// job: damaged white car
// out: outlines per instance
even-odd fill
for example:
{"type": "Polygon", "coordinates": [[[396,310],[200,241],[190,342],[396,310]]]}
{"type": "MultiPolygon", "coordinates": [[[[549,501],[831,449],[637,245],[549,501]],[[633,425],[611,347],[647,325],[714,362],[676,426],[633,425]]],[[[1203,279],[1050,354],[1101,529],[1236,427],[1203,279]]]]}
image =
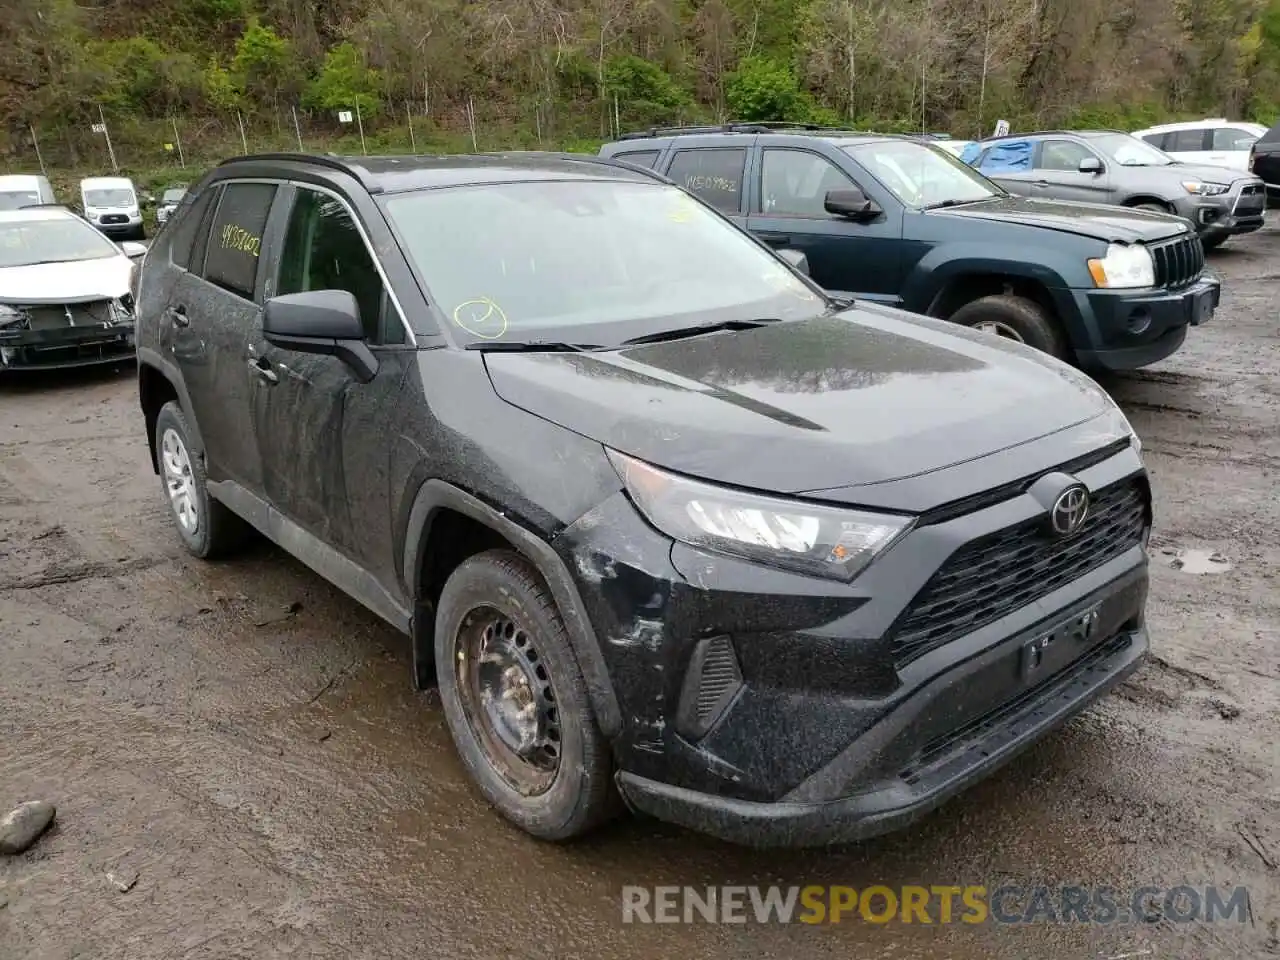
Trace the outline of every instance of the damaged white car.
{"type": "Polygon", "coordinates": [[[63,208],[40,207],[0,212],[0,373],[25,369],[42,369],[125,362],[134,358],[134,300],[130,290],[135,258],[145,255],[145,247],[136,243],[114,244],[78,216],[63,208]]]}

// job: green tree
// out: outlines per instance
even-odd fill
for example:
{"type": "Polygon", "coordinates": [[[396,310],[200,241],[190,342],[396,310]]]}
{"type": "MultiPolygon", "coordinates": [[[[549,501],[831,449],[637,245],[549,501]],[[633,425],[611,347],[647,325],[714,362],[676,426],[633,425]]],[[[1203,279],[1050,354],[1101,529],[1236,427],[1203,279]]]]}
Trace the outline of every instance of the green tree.
{"type": "Polygon", "coordinates": [[[238,85],[246,96],[260,103],[277,103],[283,94],[291,93],[298,77],[291,44],[272,29],[253,18],[236,44],[231,69],[237,78],[238,85]]]}
{"type": "Polygon", "coordinates": [[[324,64],[318,76],[308,86],[302,100],[307,108],[334,111],[358,107],[363,114],[368,115],[377,111],[380,105],[378,94],[381,84],[379,72],[368,67],[358,49],[352,43],[344,42],[330,49],[326,54],[324,64]]]}
{"type": "Polygon", "coordinates": [[[775,60],[764,57],[748,57],[741,62],[738,69],[727,75],[724,84],[726,102],[734,119],[753,121],[805,122],[809,119],[812,103],[800,88],[797,78],[791,68],[775,60]]]}
{"type": "Polygon", "coordinates": [[[203,72],[203,89],[205,98],[210,105],[216,108],[226,110],[239,109],[243,104],[243,91],[234,75],[221,65],[217,57],[211,57],[203,72]]]}

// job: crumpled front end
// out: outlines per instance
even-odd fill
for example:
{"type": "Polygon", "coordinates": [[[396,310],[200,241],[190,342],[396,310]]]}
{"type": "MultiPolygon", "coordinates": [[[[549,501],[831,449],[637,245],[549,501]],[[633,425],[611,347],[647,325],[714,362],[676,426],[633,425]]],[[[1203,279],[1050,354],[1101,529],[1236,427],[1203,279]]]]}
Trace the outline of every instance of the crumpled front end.
{"type": "Polygon", "coordinates": [[[96,365],[131,359],[135,354],[134,326],[135,320],[133,298],[128,294],[115,298],[98,297],[64,302],[0,303],[0,372],[21,369],[48,369],[96,365]]]}

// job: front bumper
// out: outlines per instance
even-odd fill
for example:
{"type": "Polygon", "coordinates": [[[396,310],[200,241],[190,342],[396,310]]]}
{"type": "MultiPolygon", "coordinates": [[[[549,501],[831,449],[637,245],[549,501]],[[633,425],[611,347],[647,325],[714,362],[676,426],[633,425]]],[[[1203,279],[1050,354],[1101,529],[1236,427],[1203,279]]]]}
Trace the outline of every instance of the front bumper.
{"type": "Polygon", "coordinates": [[[1221,283],[1215,279],[1206,277],[1184,288],[1172,290],[1161,289],[1131,290],[1088,289],[1066,291],[1071,307],[1082,319],[1088,332],[1087,345],[1075,349],[1080,366],[1091,369],[1126,370],[1145,366],[1173,355],[1184,341],[1188,327],[1208,322],[1220,303],[1221,283]]]}
{"type": "Polygon", "coordinates": [[[71,327],[10,332],[0,331],[0,372],[23,370],[70,368],[127,361],[135,356],[135,324],[130,321],[109,326],[71,327]]]}
{"type": "MultiPolygon", "coordinates": [[[[1088,704],[1133,670],[1145,651],[1146,554],[1137,536],[1065,573],[1039,575],[1035,560],[1026,559],[1017,576],[1034,586],[1004,584],[1012,599],[989,617],[965,611],[942,614],[943,637],[907,629],[927,592],[945,569],[968,569],[968,550],[1043,521],[1044,509],[1030,494],[1013,489],[989,503],[923,522],[851,584],[820,580],[706,553],[672,541],[647,525],[620,493],[565,530],[555,541],[593,626],[624,723],[613,743],[620,792],[633,809],[735,841],[760,845],[805,845],[853,839],[894,829],[941,803],[1088,704]],[[1094,632],[1054,646],[1055,654],[1028,670],[1026,649],[1084,615],[1093,616],[1094,632]]],[[[1133,489],[1141,504],[1139,523],[1149,524],[1149,494],[1136,451],[1124,443],[1101,457],[1061,466],[1093,490],[1133,489]]]]}
{"type": "Polygon", "coordinates": [[[1176,204],[1176,211],[1191,222],[1201,238],[1210,240],[1253,232],[1264,226],[1267,203],[1265,187],[1258,183],[1255,193],[1254,184],[1246,182],[1234,184],[1228,193],[1213,197],[1190,196],[1176,204]],[[1243,192],[1247,185],[1249,192],[1243,192]]]}
{"type": "Polygon", "coordinates": [[[143,227],[142,216],[128,218],[127,222],[117,223],[104,223],[99,220],[90,221],[95,228],[106,235],[133,234],[143,227]]]}

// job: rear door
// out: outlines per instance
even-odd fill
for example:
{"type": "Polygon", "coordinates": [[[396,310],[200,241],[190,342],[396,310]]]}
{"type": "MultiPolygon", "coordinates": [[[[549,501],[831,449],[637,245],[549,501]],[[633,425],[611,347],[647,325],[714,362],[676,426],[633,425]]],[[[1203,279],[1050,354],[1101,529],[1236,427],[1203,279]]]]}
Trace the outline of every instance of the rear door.
{"type": "Polygon", "coordinates": [[[1037,145],[1033,166],[1032,191],[1030,195],[1034,198],[1096,203],[1108,203],[1110,177],[1105,163],[1101,157],[1082,143],[1074,140],[1046,138],[1037,145]],[[1080,164],[1087,159],[1095,159],[1104,165],[1101,172],[1080,172],[1080,164]]]}
{"type": "Polygon", "coordinates": [[[1033,167],[1033,160],[1036,147],[1035,141],[1020,139],[999,141],[984,148],[978,159],[971,164],[985,176],[1013,194],[1024,196],[1033,196],[1033,183],[1036,177],[1033,167]]]}
{"type": "Polygon", "coordinates": [[[198,225],[187,266],[175,282],[160,322],[160,344],[181,370],[205,449],[206,469],[211,480],[233,480],[256,492],[261,488],[261,463],[252,428],[253,384],[247,366],[247,345],[252,332],[260,326],[264,273],[260,268],[261,243],[278,187],[272,183],[234,181],[219,185],[198,225]]]}
{"type": "Polygon", "coordinates": [[[688,146],[677,143],[667,162],[666,175],[676,183],[731,218],[740,226],[745,226],[745,179],[750,142],[744,139],[731,144],[711,146],[698,146],[691,141],[688,146]]]}
{"type": "Polygon", "coordinates": [[[1209,163],[1208,157],[1211,152],[1211,129],[1204,127],[1194,127],[1169,131],[1166,135],[1164,145],[1160,148],[1179,161],[1198,164],[1209,163]]]}
{"type": "Polygon", "coordinates": [[[821,153],[803,148],[764,146],[760,151],[760,161],[753,174],[748,230],[773,247],[796,249],[806,254],[812,278],[829,291],[893,303],[898,302],[901,273],[902,206],[879,187],[873,178],[863,176],[861,182],[821,153]],[[827,213],[823,205],[827,191],[857,187],[886,211],[876,221],[858,223],[827,213]]]}

